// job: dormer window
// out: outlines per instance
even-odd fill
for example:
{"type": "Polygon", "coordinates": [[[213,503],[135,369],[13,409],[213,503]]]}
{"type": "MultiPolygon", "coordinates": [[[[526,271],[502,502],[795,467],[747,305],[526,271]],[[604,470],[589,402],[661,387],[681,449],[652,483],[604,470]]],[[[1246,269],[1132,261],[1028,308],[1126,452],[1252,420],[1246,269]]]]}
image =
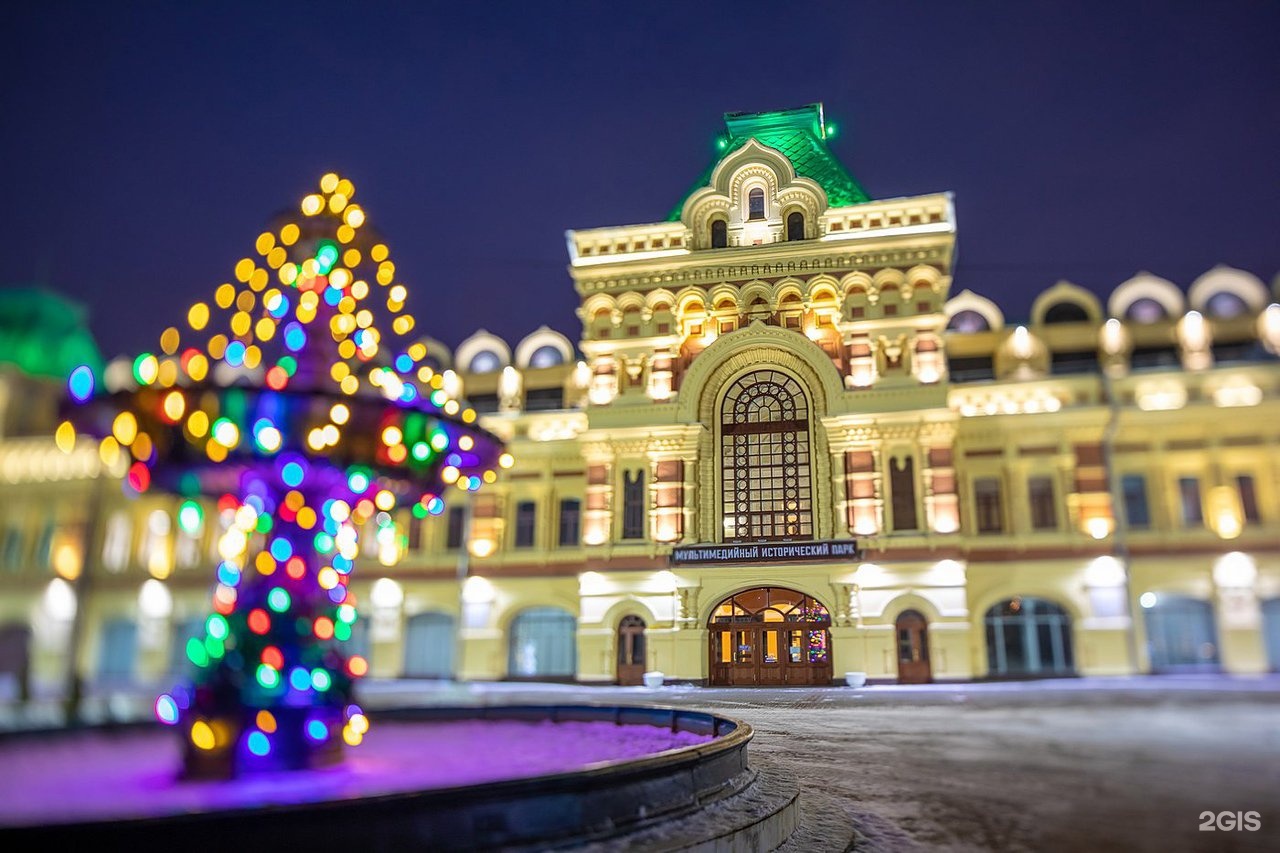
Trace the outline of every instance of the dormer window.
{"type": "Polygon", "coordinates": [[[748,194],[748,220],[751,221],[765,219],[765,201],[763,189],[758,187],[750,190],[748,194]]]}
{"type": "Polygon", "coordinates": [[[723,248],[727,247],[727,222],[723,219],[717,219],[711,223],[711,248],[723,248]]]}
{"type": "Polygon", "coordinates": [[[804,217],[801,212],[797,211],[788,215],[787,220],[787,241],[795,241],[805,239],[805,226],[804,217]]]}

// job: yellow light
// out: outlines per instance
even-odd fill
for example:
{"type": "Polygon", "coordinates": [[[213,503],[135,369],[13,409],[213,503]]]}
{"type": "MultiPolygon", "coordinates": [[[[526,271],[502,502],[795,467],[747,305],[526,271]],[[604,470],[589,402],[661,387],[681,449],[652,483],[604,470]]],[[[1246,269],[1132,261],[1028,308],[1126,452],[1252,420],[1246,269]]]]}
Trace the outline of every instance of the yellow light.
{"type": "Polygon", "coordinates": [[[215,301],[218,307],[225,309],[230,307],[235,299],[236,291],[235,287],[228,283],[220,284],[215,293],[215,301]]]}
{"type": "Polygon", "coordinates": [[[385,260],[389,254],[387,246],[379,243],[373,246],[370,251],[370,256],[373,261],[379,263],[385,260]]]}
{"type": "Polygon", "coordinates": [[[316,524],[317,520],[317,516],[314,510],[310,507],[302,507],[297,513],[296,522],[299,527],[305,530],[311,530],[316,524]]]}
{"type": "Polygon", "coordinates": [[[379,509],[385,511],[390,511],[395,505],[395,497],[389,490],[380,490],[375,497],[375,505],[379,509]]]}
{"type": "Polygon", "coordinates": [[[397,284],[388,291],[388,301],[403,302],[407,299],[407,290],[404,285],[397,284]]]}
{"type": "Polygon", "coordinates": [[[246,335],[249,331],[251,323],[251,318],[249,314],[242,311],[238,311],[231,318],[230,326],[232,333],[238,336],[246,335]]]}
{"type": "Polygon", "coordinates": [[[224,420],[219,423],[216,431],[213,437],[215,441],[229,449],[235,447],[239,440],[239,428],[232,422],[228,420],[224,420]]]}
{"type": "Polygon", "coordinates": [[[483,473],[482,478],[485,483],[492,483],[496,482],[497,473],[491,470],[487,470],[483,473]]]}
{"type": "Polygon", "coordinates": [[[141,461],[145,461],[150,459],[152,454],[153,446],[152,440],[148,434],[144,432],[140,432],[132,443],[131,448],[133,454],[135,458],[141,461]]]}
{"type": "MultiPolygon", "coordinates": [[[[331,378],[336,382],[341,382],[350,372],[349,366],[343,361],[338,361],[331,365],[330,372],[331,378]]],[[[351,353],[354,354],[354,344],[349,341],[344,341],[339,346],[339,353],[344,358],[349,358],[351,355],[342,355],[342,351],[345,349],[344,344],[350,344],[351,353]]]]}
{"type": "Polygon", "coordinates": [[[212,750],[216,745],[214,734],[212,730],[207,723],[202,720],[197,720],[192,726],[190,734],[193,745],[202,750],[212,750]]]}
{"type": "Polygon", "coordinates": [[[295,223],[288,223],[280,230],[280,238],[282,243],[286,246],[291,246],[296,242],[300,235],[300,229],[295,223]]]}
{"type": "Polygon", "coordinates": [[[188,374],[193,380],[198,382],[203,380],[207,374],[208,364],[206,357],[204,355],[197,353],[188,361],[187,370],[188,374]]]}
{"type": "Polygon", "coordinates": [[[475,410],[468,408],[462,412],[462,418],[464,422],[469,424],[475,421],[477,416],[475,410]]]}
{"type": "Polygon", "coordinates": [[[302,198],[301,209],[304,214],[308,216],[313,216],[319,213],[323,208],[324,202],[321,196],[314,194],[302,198]]]}
{"type": "Polygon", "coordinates": [[[118,442],[123,445],[130,445],[137,436],[137,421],[131,412],[126,411],[118,414],[113,423],[112,433],[118,442]]]}
{"type": "Polygon", "coordinates": [[[358,713],[353,714],[347,725],[355,732],[362,735],[368,732],[369,726],[367,718],[363,714],[358,713]]]}
{"type": "Polygon", "coordinates": [[[55,549],[52,560],[54,569],[57,574],[67,580],[74,580],[80,576],[82,565],[81,555],[76,547],[68,543],[62,543],[55,549]]]}
{"type": "Polygon", "coordinates": [[[247,346],[244,358],[244,364],[247,369],[255,369],[259,366],[261,359],[261,350],[256,344],[247,346]]]}
{"type": "Polygon", "coordinates": [[[319,451],[324,448],[325,443],[321,429],[314,428],[308,432],[307,441],[308,447],[314,451],[319,451]]]}
{"type": "Polygon", "coordinates": [[[350,199],[354,197],[355,190],[353,182],[345,178],[339,179],[339,181],[334,191],[343,195],[350,199]]]}
{"type": "Polygon", "coordinates": [[[445,466],[441,472],[441,479],[446,483],[452,483],[458,480],[460,471],[456,467],[452,466],[445,466]]]}
{"type": "Polygon", "coordinates": [[[456,415],[461,407],[457,401],[457,400],[450,399],[445,404],[443,408],[446,414],[451,415],[456,415]]]}
{"type": "Polygon", "coordinates": [[[170,327],[165,329],[160,338],[160,346],[164,353],[169,354],[173,354],[178,348],[180,341],[180,336],[178,331],[175,327],[170,327]]]}
{"type": "Polygon", "coordinates": [[[175,359],[167,359],[160,363],[157,373],[157,380],[160,385],[167,387],[176,384],[178,376],[178,365],[175,359]]]}
{"type": "Polygon", "coordinates": [[[209,420],[207,414],[201,410],[197,410],[192,413],[187,422],[187,430],[193,437],[200,438],[207,434],[209,426],[209,420]]]}
{"type": "Polygon", "coordinates": [[[291,285],[297,280],[298,272],[297,265],[290,263],[286,263],[279,270],[278,276],[282,284],[291,285]]]}
{"type": "Polygon", "coordinates": [[[499,464],[501,468],[508,469],[514,465],[514,457],[509,453],[503,453],[499,458],[499,464]]]}
{"type": "Polygon", "coordinates": [[[225,352],[228,342],[226,336],[221,334],[217,334],[210,338],[207,347],[209,356],[215,359],[221,359],[225,352]]]}
{"type": "Polygon", "coordinates": [[[348,407],[341,403],[337,403],[330,409],[330,419],[336,424],[342,425],[348,422],[350,413],[348,407]]]}
{"type": "Polygon", "coordinates": [[[275,236],[270,232],[262,232],[256,240],[255,247],[259,254],[264,256],[271,252],[275,244],[275,236]]]}
{"type": "Polygon", "coordinates": [[[340,386],[341,390],[348,395],[354,394],[359,389],[359,381],[354,375],[349,375],[341,381],[340,386]]]}
{"type": "Polygon", "coordinates": [[[107,436],[100,441],[99,448],[99,456],[104,465],[110,468],[115,466],[119,462],[120,454],[120,445],[113,436],[107,436]]]}
{"type": "Polygon", "coordinates": [[[358,205],[351,205],[345,210],[344,217],[344,222],[352,228],[360,228],[366,219],[363,211],[358,205]]]}
{"type": "Polygon", "coordinates": [[[346,224],[342,224],[337,228],[336,235],[340,243],[346,244],[352,242],[355,237],[355,230],[350,226],[346,224]]]}
{"type": "Polygon", "coordinates": [[[354,298],[358,300],[362,300],[368,296],[369,290],[368,283],[362,280],[356,280],[351,286],[351,293],[354,298]]]}
{"type": "Polygon", "coordinates": [[[250,277],[249,284],[254,291],[262,291],[266,286],[269,281],[269,275],[265,269],[259,268],[254,270],[250,277]]]}
{"type": "Polygon", "coordinates": [[[363,736],[347,726],[343,728],[343,739],[346,744],[353,747],[357,746],[361,743],[363,736]]]}
{"type": "Polygon", "coordinates": [[[326,446],[335,446],[340,438],[340,434],[337,427],[331,424],[325,426],[320,430],[323,441],[326,446]]]}
{"type": "Polygon", "coordinates": [[[256,303],[256,299],[253,293],[249,291],[242,291],[237,296],[235,303],[237,309],[241,312],[247,312],[252,311],[256,303]]]}
{"type": "Polygon", "coordinates": [[[414,326],[414,318],[410,315],[403,315],[393,320],[393,329],[397,335],[405,335],[409,333],[414,326]]]}
{"type": "Polygon", "coordinates": [[[465,452],[471,450],[474,445],[474,439],[469,435],[464,435],[459,438],[458,447],[465,452]]]}
{"type": "Polygon", "coordinates": [[[209,308],[204,302],[197,302],[189,309],[187,317],[188,322],[192,329],[198,331],[203,329],[207,323],[209,318],[209,308]]]}
{"type": "Polygon", "coordinates": [[[339,577],[336,571],[330,567],[325,567],[320,570],[317,575],[317,583],[322,589],[329,590],[335,588],[339,582],[339,577]]]}
{"type": "Polygon", "coordinates": [[[284,247],[278,246],[270,251],[267,256],[267,263],[273,269],[278,269],[287,261],[287,252],[284,247]]]}
{"type": "Polygon", "coordinates": [[[339,176],[335,173],[330,172],[323,175],[320,181],[320,188],[325,193],[332,193],[337,189],[339,182],[339,176]]]}
{"type": "Polygon", "coordinates": [[[248,258],[244,258],[236,263],[234,274],[237,280],[243,283],[247,283],[256,265],[252,259],[248,258]]]}
{"type": "Polygon", "coordinates": [[[60,423],[55,432],[55,444],[63,453],[71,453],[75,445],[76,435],[73,425],[68,421],[64,421],[60,423]]]}
{"type": "Polygon", "coordinates": [[[385,261],[380,264],[376,275],[376,279],[380,285],[385,286],[391,284],[395,274],[395,265],[389,261],[385,261]]]}
{"type": "Polygon", "coordinates": [[[402,439],[402,434],[400,429],[394,426],[389,426],[382,432],[382,439],[384,443],[389,446],[395,445],[400,443],[402,439]]]}
{"type": "Polygon", "coordinates": [[[257,338],[265,342],[272,339],[276,327],[272,319],[263,316],[254,326],[254,331],[257,338]]]}
{"type": "Polygon", "coordinates": [[[329,199],[328,206],[330,211],[336,214],[341,212],[347,206],[348,200],[344,194],[335,192],[329,199]]]}
{"type": "Polygon", "coordinates": [[[352,268],[358,266],[361,260],[361,254],[359,249],[353,247],[348,249],[343,253],[342,258],[343,262],[347,267],[352,268]]]}

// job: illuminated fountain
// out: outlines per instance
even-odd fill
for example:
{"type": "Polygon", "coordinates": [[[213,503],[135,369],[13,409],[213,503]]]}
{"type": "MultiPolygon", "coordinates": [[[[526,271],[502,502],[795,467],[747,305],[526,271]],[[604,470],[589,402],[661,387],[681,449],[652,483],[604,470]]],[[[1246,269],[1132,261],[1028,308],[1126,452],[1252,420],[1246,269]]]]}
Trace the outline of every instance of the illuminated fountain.
{"type": "MultiPolygon", "coordinates": [[[[409,507],[417,518],[443,511],[445,492],[475,491],[511,461],[495,438],[477,426],[475,412],[447,396],[442,376],[424,364],[426,347],[407,338],[416,325],[387,247],[370,234],[350,181],[328,173],[301,203],[302,216],[256,238],[257,257],[238,261],[233,283],[218,286],[212,305],[199,301],[187,311],[187,328],[170,327],[160,335],[160,351],[136,357],[130,387],[110,390],[84,365],[68,379],[72,406],[56,437],[65,449],[82,433],[98,438],[104,459],[129,454],[128,486],[139,493],[156,486],[188,498],[211,497],[235,520],[222,536],[212,612],[185,650],[197,673],[193,681],[157,698],[158,719],[182,730],[187,774],[225,776],[253,770],[306,768],[331,762],[361,741],[369,722],[353,700],[352,681],[366,673],[367,661],[341,651],[359,615],[349,585],[362,527],[374,523],[380,551],[397,550],[392,512],[409,507]]],[[[180,508],[179,519],[202,512],[193,499],[180,508]]]]}
{"type": "MultiPolygon", "coordinates": [[[[211,613],[185,647],[195,677],[155,700],[156,717],[182,734],[178,742],[154,724],[103,731],[89,729],[0,736],[0,760],[12,785],[0,789],[0,845],[7,849],[148,848],[179,831],[186,847],[215,849],[278,837],[322,847],[458,849],[618,836],[673,819],[697,819],[706,803],[748,801],[741,831],[758,834],[763,820],[780,840],[794,823],[794,791],[763,812],[746,756],[750,727],[715,715],[674,709],[569,705],[432,708],[386,712],[373,732],[352,687],[369,663],[342,650],[359,615],[349,584],[363,528],[373,527],[381,562],[395,563],[400,543],[391,514],[408,508],[417,519],[443,512],[446,500],[492,483],[512,459],[426,363],[426,347],[410,338],[415,326],[387,247],[368,232],[351,182],[329,173],[301,203],[301,216],[257,237],[257,256],[236,263],[234,279],[188,310],[186,328],[165,328],[158,352],[138,355],[129,381],[80,366],[69,375],[67,416],[54,437],[64,451],[89,436],[106,464],[126,471],[125,488],[139,494],[155,487],[181,495],[178,525],[195,530],[204,522],[201,498],[215,500],[223,525],[211,613]]],[[[724,819],[705,830],[723,838],[724,819]]]]}

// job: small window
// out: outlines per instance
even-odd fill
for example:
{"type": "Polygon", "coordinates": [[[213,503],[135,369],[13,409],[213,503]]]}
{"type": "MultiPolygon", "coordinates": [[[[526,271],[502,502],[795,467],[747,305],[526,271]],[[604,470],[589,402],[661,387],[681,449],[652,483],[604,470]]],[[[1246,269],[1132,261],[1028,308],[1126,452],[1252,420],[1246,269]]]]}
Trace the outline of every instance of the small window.
{"type": "Polygon", "coordinates": [[[1218,319],[1231,319],[1245,314],[1249,311],[1249,307],[1239,295],[1228,291],[1221,291],[1212,295],[1206,302],[1206,312],[1211,316],[1218,319]]]}
{"type": "Polygon", "coordinates": [[[1203,513],[1199,480],[1194,477],[1183,477],[1178,479],[1178,486],[1181,503],[1181,514],[1183,526],[1188,527],[1202,526],[1203,522],[1203,513]]]}
{"type": "Polygon", "coordinates": [[[1054,487],[1052,478],[1047,476],[1036,476],[1030,478],[1028,482],[1028,494],[1029,498],[1032,529],[1038,531],[1057,529],[1057,519],[1054,487]]]}
{"type": "Polygon", "coordinates": [[[727,247],[727,222],[722,219],[716,219],[711,224],[711,248],[723,248],[727,247]]]}
{"type": "Polygon", "coordinates": [[[965,309],[955,313],[950,319],[947,326],[947,330],[963,333],[973,333],[989,331],[991,327],[987,318],[979,312],[969,309],[965,309]]]}
{"type": "Polygon", "coordinates": [[[463,539],[465,519],[465,508],[460,506],[449,507],[447,517],[446,548],[450,550],[456,550],[461,547],[463,539]]]}
{"type": "Polygon", "coordinates": [[[622,539],[640,539],[644,537],[645,502],[645,477],[643,471],[628,472],[624,473],[622,533],[622,539]]]}
{"type": "Polygon", "coordinates": [[[530,367],[539,368],[550,367],[564,363],[564,357],[561,351],[556,347],[549,345],[544,345],[535,350],[530,358],[530,367]]]}
{"type": "Polygon", "coordinates": [[[797,211],[788,215],[787,220],[787,241],[796,241],[805,239],[805,220],[803,214],[797,211]]]}
{"type": "Polygon", "coordinates": [[[748,220],[752,221],[765,219],[765,199],[763,189],[758,187],[750,190],[748,194],[748,220]]]}
{"type": "Polygon", "coordinates": [[[1127,474],[1122,476],[1121,485],[1126,519],[1129,527],[1133,529],[1147,529],[1151,526],[1150,515],[1144,476],[1139,474],[1127,474]]]}
{"type": "Polygon", "coordinates": [[[532,548],[535,543],[536,521],[536,504],[531,501],[521,501],[516,504],[515,533],[514,545],[518,548],[532,548]]]}
{"type": "Polygon", "coordinates": [[[558,542],[560,546],[574,547],[579,544],[580,534],[581,504],[578,499],[566,499],[559,502],[559,519],[558,542]]]}
{"type": "Polygon", "coordinates": [[[1240,475],[1235,478],[1241,504],[1244,521],[1249,524],[1257,524],[1261,522],[1261,518],[1258,505],[1254,479],[1252,475],[1240,475]]]}
{"type": "Polygon", "coordinates": [[[1126,318],[1139,323],[1151,323],[1166,319],[1168,315],[1166,310],[1162,304],[1149,297],[1140,297],[1132,302],[1125,311],[1126,318]]]}
{"type": "Polygon", "coordinates": [[[975,517],[977,532],[981,534],[1002,533],[1004,528],[1001,487],[999,479],[993,477],[979,478],[974,481],[975,517]]]}
{"type": "Polygon", "coordinates": [[[891,503],[894,531],[910,531],[918,529],[915,492],[914,469],[914,460],[910,457],[890,461],[890,481],[891,503]]]}
{"type": "Polygon", "coordinates": [[[498,354],[490,350],[482,350],[475,355],[470,362],[469,369],[472,373],[486,373],[496,371],[502,366],[501,359],[498,354]]]}
{"type": "Polygon", "coordinates": [[[1089,318],[1086,309],[1078,303],[1067,301],[1054,303],[1045,313],[1042,321],[1046,324],[1057,324],[1087,322],[1089,318]]]}

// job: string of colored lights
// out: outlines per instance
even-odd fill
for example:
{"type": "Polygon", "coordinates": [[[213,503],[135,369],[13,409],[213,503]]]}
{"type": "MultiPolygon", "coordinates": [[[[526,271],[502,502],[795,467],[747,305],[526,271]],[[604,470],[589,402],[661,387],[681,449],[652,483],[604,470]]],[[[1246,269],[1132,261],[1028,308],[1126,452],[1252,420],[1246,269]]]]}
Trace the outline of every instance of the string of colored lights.
{"type": "Polygon", "coordinates": [[[137,494],[157,486],[184,496],[177,519],[185,530],[204,523],[199,496],[214,497],[229,523],[221,534],[212,613],[185,648],[196,676],[155,701],[157,718],[182,730],[188,774],[229,775],[257,770],[311,767],[337,759],[343,746],[360,744],[369,722],[353,699],[353,680],[368,672],[367,660],[341,651],[359,617],[349,583],[360,549],[360,529],[373,524],[379,548],[395,547],[395,512],[409,508],[415,520],[442,513],[448,490],[475,491],[513,463],[496,438],[478,427],[476,413],[449,394],[448,378],[428,365],[426,346],[408,339],[416,325],[387,247],[369,234],[351,182],[328,173],[301,203],[302,216],[256,238],[257,259],[245,257],[235,265],[235,283],[222,283],[209,303],[197,302],[187,311],[187,331],[164,329],[158,353],[141,353],[132,362],[132,382],[108,389],[87,365],[70,373],[68,418],[55,431],[58,446],[70,451],[81,433],[95,437],[104,464],[126,466],[126,487],[137,494]],[[378,315],[391,315],[391,335],[384,337],[378,315]]]}

